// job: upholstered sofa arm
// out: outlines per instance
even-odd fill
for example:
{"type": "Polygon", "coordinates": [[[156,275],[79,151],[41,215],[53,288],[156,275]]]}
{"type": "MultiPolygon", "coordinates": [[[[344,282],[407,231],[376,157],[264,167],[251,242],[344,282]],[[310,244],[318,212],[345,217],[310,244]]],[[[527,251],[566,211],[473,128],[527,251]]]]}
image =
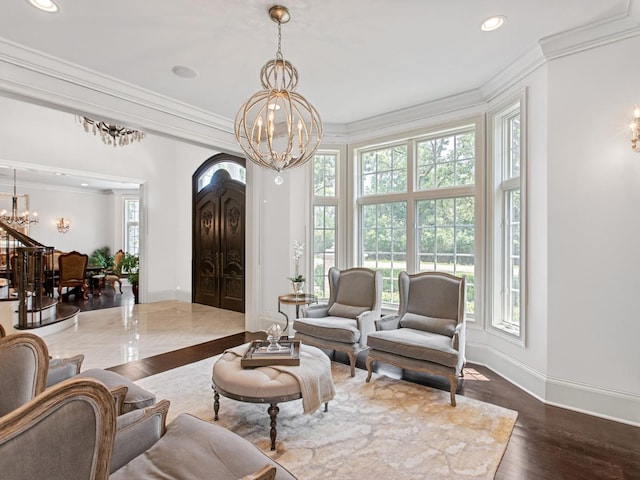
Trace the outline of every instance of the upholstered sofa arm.
{"type": "Polygon", "coordinates": [[[85,358],[83,354],[79,354],[72,357],[64,358],[51,358],[49,362],[49,367],[47,375],[46,388],[68,379],[80,373],[81,368],[84,358],[85,358]]]}
{"type": "Polygon", "coordinates": [[[162,400],[154,405],[143,409],[134,410],[123,415],[117,416],[117,426],[114,446],[110,466],[110,474],[128,463],[134,458],[146,451],[164,435],[166,428],[166,418],[170,404],[169,400],[162,400]]]}
{"type": "Polygon", "coordinates": [[[375,321],[376,331],[387,330],[394,330],[399,328],[400,315],[390,314],[392,315],[387,315],[375,321]]]}
{"type": "Polygon", "coordinates": [[[376,331],[375,321],[377,320],[373,311],[367,311],[362,313],[356,317],[357,327],[360,332],[360,338],[359,342],[360,346],[366,348],[367,346],[367,338],[369,334],[376,331]]]}
{"type": "Polygon", "coordinates": [[[308,318],[321,318],[329,316],[328,311],[330,307],[326,304],[311,304],[313,305],[305,306],[301,307],[301,316],[308,318]]]}

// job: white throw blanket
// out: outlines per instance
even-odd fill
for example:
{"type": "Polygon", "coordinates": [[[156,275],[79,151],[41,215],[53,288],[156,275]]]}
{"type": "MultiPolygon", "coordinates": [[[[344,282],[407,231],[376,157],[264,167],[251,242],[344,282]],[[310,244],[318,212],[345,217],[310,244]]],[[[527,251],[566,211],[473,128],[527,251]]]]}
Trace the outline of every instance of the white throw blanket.
{"type": "MultiPolygon", "coordinates": [[[[331,363],[328,357],[319,349],[301,344],[300,353],[300,366],[275,365],[271,365],[267,368],[272,368],[291,375],[298,381],[300,388],[304,413],[312,413],[318,409],[322,404],[328,402],[334,398],[335,392],[331,371],[331,363]]],[[[243,356],[249,344],[244,344],[225,351],[241,357],[243,356]]]]}

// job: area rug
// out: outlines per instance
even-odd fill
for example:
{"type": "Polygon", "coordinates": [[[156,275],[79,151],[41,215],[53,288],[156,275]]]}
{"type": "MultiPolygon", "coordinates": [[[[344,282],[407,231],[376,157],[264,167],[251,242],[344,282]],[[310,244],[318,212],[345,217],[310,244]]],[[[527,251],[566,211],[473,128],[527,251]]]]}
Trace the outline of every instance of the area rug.
{"type": "MultiPolygon", "coordinates": [[[[349,366],[332,362],[332,372],[337,394],[326,412],[321,409],[310,415],[302,414],[301,400],[279,404],[277,450],[270,452],[268,405],[244,403],[221,397],[218,424],[232,430],[253,443],[288,469],[301,480],[328,479],[394,479],[398,480],[437,479],[493,479],[515,423],[517,412],[458,395],[456,408],[449,405],[449,393],[412,383],[374,374],[370,383],[365,383],[366,371],[357,370],[354,378],[349,376],[349,366]]],[[[169,421],[180,413],[188,412],[208,421],[213,419],[213,392],[211,388],[211,368],[217,357],[208,359],[140,380],[136,383],[157,394],[158,399],[170,399],[169,421]]]]}

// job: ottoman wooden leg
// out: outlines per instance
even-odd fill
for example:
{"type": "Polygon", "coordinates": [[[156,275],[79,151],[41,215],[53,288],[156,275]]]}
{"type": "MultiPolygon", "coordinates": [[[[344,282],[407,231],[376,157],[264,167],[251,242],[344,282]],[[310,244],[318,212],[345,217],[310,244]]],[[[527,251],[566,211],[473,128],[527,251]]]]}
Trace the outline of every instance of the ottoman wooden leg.
{"type": "Polygon", "coordinates": [[[214,421],[218,421],[218,413],[220,404],[219,399],[220,397],[218,392],[214,388],[214,421]]]}
{"type": "Polygon", "coordinates": [[[279,412],[279,408],[276,403],[271,403],[269,409],[268,407],[268,411],[270,418],[270,425],[271,451],[276,451],[276,439],[277,435],[276,422],[277,415],[279,412]]]}

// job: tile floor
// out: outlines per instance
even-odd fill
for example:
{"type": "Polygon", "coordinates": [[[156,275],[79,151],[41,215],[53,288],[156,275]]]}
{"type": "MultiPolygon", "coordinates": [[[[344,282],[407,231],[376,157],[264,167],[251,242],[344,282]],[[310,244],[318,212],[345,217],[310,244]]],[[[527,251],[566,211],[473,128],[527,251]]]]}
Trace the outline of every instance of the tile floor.
{"type": "Polygon", "coordinates": [[[165,301],[146,304],[135,304],[131,301],[123,306],[79,313],[78,323],[73,327],[44,337],[49,349],[50,355],[54,357],[66,357],[81,353],[85,355],[82,369],[99,368],[107,368],[197,344],[244,331],[244,314],[201,305],[177,301],[165,301]]]}

